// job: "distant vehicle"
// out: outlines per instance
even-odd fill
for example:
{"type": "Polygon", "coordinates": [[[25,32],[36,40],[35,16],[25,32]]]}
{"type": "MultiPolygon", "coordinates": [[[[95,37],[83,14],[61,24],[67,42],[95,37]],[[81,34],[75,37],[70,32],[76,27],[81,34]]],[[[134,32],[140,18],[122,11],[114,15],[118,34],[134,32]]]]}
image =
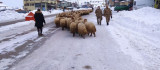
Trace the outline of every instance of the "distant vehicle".
{"type": "Polygon", "coordinates": [[[77,8],[78,9],[80,9],[79,5],[77,8]]]}
{"type": "Polygon", "coordinates": [[[129,10],[130,9],[129,6],[125,5],[119,5],[115,7],[114,10],[115,11],[129,10]]]}
{"type": "Polygon", "coordinates": [[[68,10],[73,10],[73,7],[67,7],[68,10]]]}
{"type": "Polygon", "coordinates": [[[22,13],[28,13],[28,11],[20,9],[14,11],[17,11],[15,12],[22,13]]]}

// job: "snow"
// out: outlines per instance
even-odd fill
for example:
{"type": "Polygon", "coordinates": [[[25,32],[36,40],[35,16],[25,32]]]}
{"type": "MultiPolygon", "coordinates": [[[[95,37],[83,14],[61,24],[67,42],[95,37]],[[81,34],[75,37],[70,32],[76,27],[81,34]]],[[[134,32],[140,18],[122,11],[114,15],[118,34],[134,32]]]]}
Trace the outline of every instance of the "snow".
{"type": "MultiPolygon", "coordinates": [[[[5,39],[10,39],[9,41],[4,41],[0,43],[1,47],[0,48],[0,53],[3,54],[10,51],[14,51],[14,49],[20,45],[24,44],[27,40],[32,40],[37,38],[37,31],[32,32],[25,34],[21,36],[18,36],[18,35],[28,31],[30,31],[37,28],[34,27],[35,22],[33,21],[27,21],[25,22],[21,22],[14,24],[0,27],[1,31],[0,29],[0,41],[4,40],[5,39]],[[15,38],[11,39],[10,38],[14,37],[15,38]]],[[[48,17],[50,18],[46,18],[46,23],[50,23],[54,21],[50,19],[54,19],[56,17],[48,17]]],[[[49,30],[46,28],[44,29],[44,33],[49,30]]]]}
{"type": "Polygon", "coordinates": [[[1,3],[0,2],[0,7],[7,7],[7,5],[5,5],[1,3]]]}
{"type": "Polygon", "coordinates": [[[149,7],[145,7],[140,9],[132,11],[122,11],[114,15],[113,14],[113,18],[111,22],[111,26],[109,28],[110,31],[113,36],[117,42],[120,46],[122,51],[126,54],[132,56],[130,57],[134,58],[134,61],[138,62],[138,63],[143,65],[146,69],[147,70],[160,70],[159,68],[160,66],[160,47],[159,48],[160,42],[160,23],[158,19],[160,15],[159,13],[160,11],[154,8],[149,7]]]}
{"type": "Polygon", "coordinates": [[[154,0],[135,0],[136,2],[136,6],[139,8],[145,7],[150,6],[148,7],[153,7],[154,3],[154,0]]]}
{"type": "MultiPolygon", "coordinates": [[[[7,10],[5,11],[1,11],[0,14],[0,23],[5,22],[13,21],[18,20],[25,19],[25,18],[28,14],[29,13],[23,14],[24,13],[19,13],[13,10],[7,10]]],[[[53,10],[51,13],[47,11],[43,11],[41,12],[45,15],[44,16],[48,15],[57,14],[63,12],[60,10],[53,10]]],[[[37,10],[34,10],[30,12],[34,13],[37,12],[35,11],[37,10]]]]}
{"type": "Polygon", "coordinates": [[[12,10],[7,10],[5,11],[1,11],[0,14],[0,23],[5,22],[11,21],[14,20],[24,19],[25,15],[23,14],[17,13],[16,11],[12,10]]]}

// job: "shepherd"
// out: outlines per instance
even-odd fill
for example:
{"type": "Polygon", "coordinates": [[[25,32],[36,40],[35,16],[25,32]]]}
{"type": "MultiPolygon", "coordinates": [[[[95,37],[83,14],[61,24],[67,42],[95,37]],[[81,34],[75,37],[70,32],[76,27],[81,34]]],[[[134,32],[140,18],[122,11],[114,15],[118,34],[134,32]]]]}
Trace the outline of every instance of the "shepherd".
{"type": "Polygon", "coordinates": [[[38,35],[38,36],[42,36],[43,34],[42,35],[43,27],[43,23],[46,24],[44,17],[40,9],[36,9],[38,10],[36,11],[34,16],[35,20],[35,26],[37,27],[38,35]]]}
{"type": "Polygon", "coordinates": [[[99,25],[101,25],[102,17],[102,9],[101,11],[100,7],[99,5],[95,12],[97,19],[98,26],[99,25]]]}
{"type": "Polygon", "coordinates": [[[110,8],[109,9],[107,4],[106,7],[104,10],[104,15],[106,18],[106,22],[108,26],[109,24],[110,18],[112,18],[112,12],[110,8]]]}

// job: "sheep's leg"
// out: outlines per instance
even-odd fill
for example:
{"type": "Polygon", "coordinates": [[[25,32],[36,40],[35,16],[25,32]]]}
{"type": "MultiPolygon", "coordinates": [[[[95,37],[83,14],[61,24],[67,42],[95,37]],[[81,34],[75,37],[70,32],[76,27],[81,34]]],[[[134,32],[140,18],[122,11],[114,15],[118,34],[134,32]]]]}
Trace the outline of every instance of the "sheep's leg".
{"type": "Polygon", "coordinates": [[[86,36],[82,35],[83,39],[85,39],[85,37],[86,36]]]}
{"type": "Polygon", "coordinates": [[[89,32],[88,35],[89,37],[89,32]]]}
{"type": "Polygon", "coordinates": [[[62,30],[64,30],[64,27],[62,27],[62,30]]]}
{"type": "Polygon", "coordinates": [[[93,34],[94,34],[94,37],[96,37],[95,31],[93,34]]]}
{"type": "Polygon", "coordinates": [[[58,27],[58,25],[56,24],[57,29],[58,27]]]}
{"type": "Polygon", "coordinates": [[[75,35],[75,33],[73,33],[73,38],[75,35]]]}
{"type": "Polygon", "coordinates": [[[89,36],[92,36],[92,32],[91,35],[89,36]]]}

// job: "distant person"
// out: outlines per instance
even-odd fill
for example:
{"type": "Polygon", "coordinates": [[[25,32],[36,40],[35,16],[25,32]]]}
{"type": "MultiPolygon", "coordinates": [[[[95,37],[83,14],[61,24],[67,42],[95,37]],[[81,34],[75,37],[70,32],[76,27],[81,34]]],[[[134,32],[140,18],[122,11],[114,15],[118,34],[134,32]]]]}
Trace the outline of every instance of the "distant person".
{"type": "Polygon", "coordinates": [[[40,36],[44,35],[42,34],[43,28],[43,23],[46,24],[45,21],[44,17],[40,9],[36,9],[38,10],[36,11],[34,16],[35,20],[35,26],[37,27],[38,35],[40,36]]]}
{"type": "Polygon", "coordinates": [[[66,7],[63,7],[63,12],[65,12],[66,7]]]}
{"type": "Polygon", "coordinates": [[[109,24],[110,18],[112,18],[112,12],[110,8],[109,9],[107,4],[106,7],[104,10],[104,15],[106,18],[106,22],[108,26],[109,24]]]}
{"type": "Polygon", "coordinates": [[[97,19],[97,24],[100,25],[101,25],[102,17],[102,9],[101,11],[100,7],[99,5],[95,12],[97,19]]]}
{"type": "Polygon", "coordinates": [[[92,11],[94,11],[93,5],[91,8],[92,8],[92,11]]]}

